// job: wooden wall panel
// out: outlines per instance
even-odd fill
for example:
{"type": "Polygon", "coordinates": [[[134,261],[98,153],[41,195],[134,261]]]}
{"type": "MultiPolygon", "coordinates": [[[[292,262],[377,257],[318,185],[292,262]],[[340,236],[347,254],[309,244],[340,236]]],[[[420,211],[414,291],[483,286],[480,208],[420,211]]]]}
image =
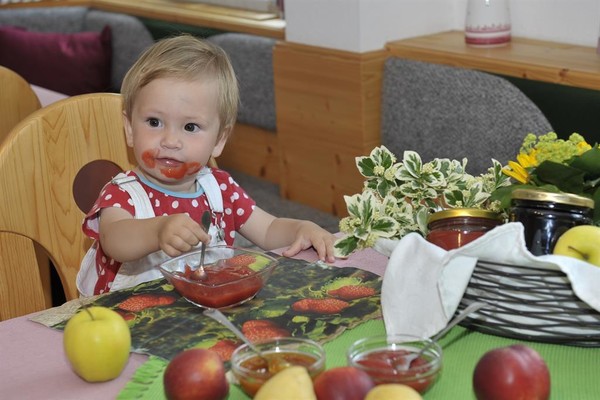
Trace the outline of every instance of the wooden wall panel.
{"type": "Polygon", "coordinates": [[[355,166],[354,157],[369,153],[373,147],[380,143],[380,109],[381,75],[386,54],[384,50],[361,54],[281,42],[274,48],[274,66],[278,135],[281,157],[281,191],[283,196],[341,216],[346,214],[343,194],[353,194],[361,190],[363,180],[355,166]]]}
{"type": "Polygon", "coordinates": [[[280,171],[280,158],[277,133],[269,131],[249,125],[238,123],[234,126],[234,130],[225,147],[222,154],[218,157],[217,162],[220,168],[236,170],[252,176],[264,179],[273,183],[279,183],[280,171]]]}

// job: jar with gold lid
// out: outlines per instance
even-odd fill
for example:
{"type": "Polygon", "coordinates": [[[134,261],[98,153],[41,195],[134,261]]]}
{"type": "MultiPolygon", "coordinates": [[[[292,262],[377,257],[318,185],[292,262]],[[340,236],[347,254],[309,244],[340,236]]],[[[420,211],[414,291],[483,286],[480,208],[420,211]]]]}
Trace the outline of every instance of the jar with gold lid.
{"type": "Polygon", "coordinates": [[[568,229],[577,225],[593,224],[594,201],[587,197],[566,193],[554,193],[541,191],[533,189],[515,189],[511,195],[511,207],[509,213],[509,221],[523,223],[526,246],[533,255],[551,254],[558,238],[568,229]]]}
{"type": "Polygon", "coordinates": [[[428,221],[428,232],[426,239],[430,242],[446,250],[450,250],[458,248],[470,242],[483,235],[488,231],[503,223],[501,215],[497,213],[481,209],[467,208],[457,208],[439,211],[430,215],[428,221]]]}

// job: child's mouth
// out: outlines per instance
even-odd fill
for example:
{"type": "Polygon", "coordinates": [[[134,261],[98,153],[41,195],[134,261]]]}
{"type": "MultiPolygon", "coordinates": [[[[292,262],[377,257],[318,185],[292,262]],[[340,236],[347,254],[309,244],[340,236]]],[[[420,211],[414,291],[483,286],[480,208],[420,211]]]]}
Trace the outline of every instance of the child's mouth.
{"type": "Polygon", "coordinates": [[[156,158],[156,162],[160,165],[169,168],[175,168],[183,164],[181,161],[170,158],[156,158]]]}

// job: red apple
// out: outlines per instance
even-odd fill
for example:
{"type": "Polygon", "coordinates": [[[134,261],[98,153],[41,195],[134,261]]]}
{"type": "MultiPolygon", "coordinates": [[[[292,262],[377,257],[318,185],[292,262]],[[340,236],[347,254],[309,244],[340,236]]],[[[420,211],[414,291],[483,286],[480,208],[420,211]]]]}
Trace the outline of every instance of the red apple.
{"type": "Polygon", "coordinates": [[[320,374],[314,381],[314,390],[318,400],[363,400],[368,392],[375,386],[373,380],[366,372],[354,367],[348,366],[343,367],[338,367],[327,370],[320,374]]]}
{"type": "Polygon", "coordinates": [[[473,386],[477,400],[512,400],[516,399],[527,400],[547,400],[550,395],[550,375],[546,363],[536,351],[529,347],[522,345],[513,345],[506,347],[493,349],[484,354],[475,367],[473,378],[473,386]]]}
{"type": "Polygon", "coordinates": [[[217,353],[206,349],[190,349],[177,354],[170,362],[167,367],[164,374],[163,380],[166,398],[170,400],[182,400],[186,399],[207,400],[222,400],[227,397],[229,389],[229,385],[225,375],[225,370],[224,365],[217,353]]]}

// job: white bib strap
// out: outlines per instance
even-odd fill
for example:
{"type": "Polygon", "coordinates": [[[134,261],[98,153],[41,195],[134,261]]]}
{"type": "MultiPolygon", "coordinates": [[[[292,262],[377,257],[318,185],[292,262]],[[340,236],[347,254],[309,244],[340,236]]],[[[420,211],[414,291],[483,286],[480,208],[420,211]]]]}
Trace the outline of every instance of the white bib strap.
{"type": "Polygon", "coordinates": [[[206,194],[211,210],[215,213],[223,213],[223,201],[220,187],[216,179],[209,168],[204,168],[198,176],[197,179],[199,183],[204,190],[206,194]]]}
{"type": "Polygon", "coordinates": [[[135,176],[128,176],[123,173],[120,173],[112,179],[112,183],[118,185],[128,192],[132,200],[135,212],[135,219],[146,219],[155,217],[155,214],[149,198],[144,189],[135,176]]]}

